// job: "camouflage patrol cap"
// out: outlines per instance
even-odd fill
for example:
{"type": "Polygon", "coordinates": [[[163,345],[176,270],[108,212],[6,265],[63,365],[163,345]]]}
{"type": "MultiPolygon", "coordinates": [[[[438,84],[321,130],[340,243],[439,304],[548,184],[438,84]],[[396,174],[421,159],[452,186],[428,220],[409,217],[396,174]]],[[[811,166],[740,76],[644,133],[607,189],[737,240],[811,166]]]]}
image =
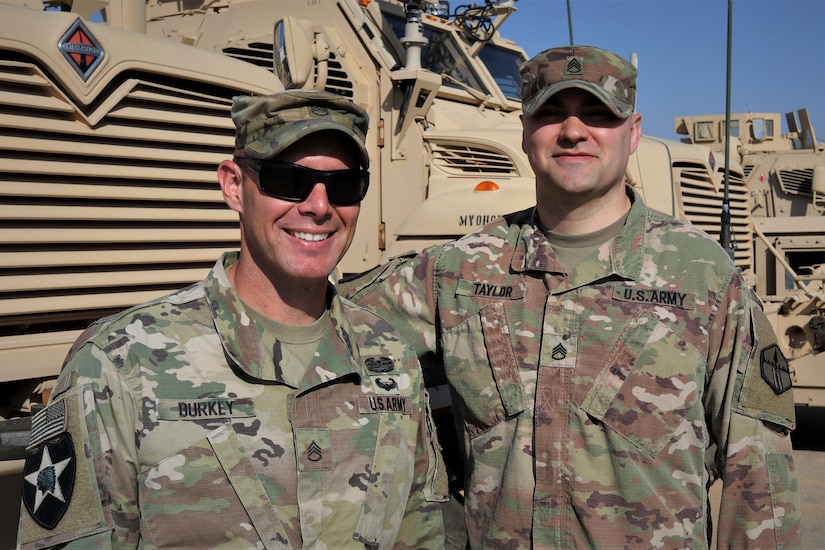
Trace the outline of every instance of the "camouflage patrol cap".
{"type": "Polygon", "coordinates": [[[590,46],[568,46],[544,50],[522,65],[520,69],[522,107],[525,114],[530,115],[535,114],[548,99],[561,90],[572,88],[578,88],[591,92],[610,108],[618,118],[627,118],[633,113],[635,106],[636,83],[637,69],[631,64],[612,52],[590,46]]]}
{"type": "Polygon", "coordinates": [[[266,159],[274,157],[302,138],[312,133],[325,130],[337,130],[350,137],[356,145],[361,157],[361,168],[368,169],[369,158],[365,143],[369,120],[365,110],[347,98],[321,90],[287,90],[264,96],[241,96],[233,98],[231,117],[237,129],[235,146],[236,155],[256,159],[266,159]]]}

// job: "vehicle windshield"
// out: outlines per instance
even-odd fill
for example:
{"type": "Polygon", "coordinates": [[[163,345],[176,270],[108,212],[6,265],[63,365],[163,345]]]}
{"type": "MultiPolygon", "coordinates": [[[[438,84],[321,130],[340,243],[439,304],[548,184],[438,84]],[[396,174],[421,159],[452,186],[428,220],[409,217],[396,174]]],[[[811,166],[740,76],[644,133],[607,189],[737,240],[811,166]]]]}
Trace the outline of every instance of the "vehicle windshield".
{"type": "Polygon", "coordinates": [[[520,84],[519,69],[521,64],[526,61],[520,53],[515,51],[503,48],[494,44],[488,43],[479,51],[479,56],[506,97],[520,102],[520,84]]]}
{"type": "MultiPolygon", "coordinates": [[[[429,43],[422,48],[422,58],[421,63],[423,68],[443,76],[443,85],[454,88],[461,89],[471,88],[489,96],[489,92],[479,79],[475,72],[461,53],[459,46],[453,39],[453,34],[424,25],[423,32],[429,43]]],[[[404,37],[405,21],[401,18],[385,12],[385,16],[390,23],[394,32],[399,39],[404,37]]]]}

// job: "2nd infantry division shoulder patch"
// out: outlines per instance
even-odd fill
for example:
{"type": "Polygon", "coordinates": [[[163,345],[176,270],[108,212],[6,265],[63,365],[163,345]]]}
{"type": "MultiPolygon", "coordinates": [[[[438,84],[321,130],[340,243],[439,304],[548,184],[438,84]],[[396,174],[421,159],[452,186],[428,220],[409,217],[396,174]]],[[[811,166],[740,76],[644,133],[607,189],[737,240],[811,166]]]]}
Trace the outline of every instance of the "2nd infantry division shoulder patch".
{"type": "Polygon", "coordinates": [[[23,498],[24,505],[36,523],[49,530],[54,529],[68,508],[74,487],[76,468],[76,460],[72,438],[67,432],[60,436],[46,441],[27,451],[24,469],[23,498]]]}

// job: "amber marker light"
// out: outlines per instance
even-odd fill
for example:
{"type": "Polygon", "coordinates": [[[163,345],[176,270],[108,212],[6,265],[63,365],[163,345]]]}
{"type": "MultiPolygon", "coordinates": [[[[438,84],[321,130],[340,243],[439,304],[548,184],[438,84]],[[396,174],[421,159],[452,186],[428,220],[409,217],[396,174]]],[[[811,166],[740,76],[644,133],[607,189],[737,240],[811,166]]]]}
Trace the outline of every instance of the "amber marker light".
{"type": "Polygon", "coordinates": [[[359,5],[360,5],[363,7],[368,7],[369,3],[370,5],[371,0],[358,0],[359,5]]]}
{"type": "Polygon", "coordinates": [[[492,191],[496,191],[500,189],[499,185],[492,181],[486,180],[477,184],[474,189],[475,192],[492,191]]]}
{"type": "Polygon", "coordinates": [[[424,14],[424,17],[429,20],[442,23],[443,24],[449,24],[449,21],[443,18],[430,14],[424,14]]]}

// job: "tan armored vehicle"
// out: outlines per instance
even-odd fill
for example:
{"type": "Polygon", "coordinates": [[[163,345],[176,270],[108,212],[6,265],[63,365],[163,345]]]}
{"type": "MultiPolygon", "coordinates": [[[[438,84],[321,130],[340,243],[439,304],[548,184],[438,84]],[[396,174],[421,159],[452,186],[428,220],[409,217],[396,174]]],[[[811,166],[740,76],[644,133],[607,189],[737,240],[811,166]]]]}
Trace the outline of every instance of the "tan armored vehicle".
{"type": "MultiPolygon", "coordinates": [[[[825,406],[825,356],[820,355],[825,349],[825,181],[825,144],[818,142],[806,109],[801,109],[796,113],[787,113],[785,117],[789,133],[781,134],[781,118],[779,113],[745,113],[730,115],[730,154],[734,162],[743,166],[749,198],[749,216],[753,231],[753,239],[737,240],[738,250],[750,250],[754,258],[746,272],[751,275],[754,288],[762,300],[776,330],[784,354],[789,361],[793,379],[795,399],[798,404],[825,406]]],[[[675,132],[686,135],[684,142],[709,146],[721,156],[724,152],[726,131],[724,115],[679,117],[675,118],[675,132]]]]}
{"type": "MultiPolygon", "coordinates": [[[[45,399],[70,344],[90,321],[201,279],[222,251],[237,246],[237,219],[224,205],[214,177],[217,164],[231,155],[234,129],[228,115],[233,95],[263,94],[286,87],[315,87],[350,97],[368,110],[372,127],[368,137],[372,178],[352,247],[338,268],[342,274],[364,271],[391,255],[460,236],[496,216],[534,204],[533,175],[521,148],[518,66],[527,57],[521,48],[498,33],[515,8],[514,0],[487,0],[449,10],[434,0],[230,0],[185,2],[124,0],[0,0],[0,140],[0,475],[4,506],[0,516],[0,548],[14,545],[22,460],[30,411],[45,399]]],[[[627,175],[652,207],[688,218],[718,236],[723,170],[708,146],[644,137],[627,175]]],[[[753,243],[750,196],[740,165],[733,163],[730,191],[735,242],[753,243]]],[[[755,251],[741,245],[734,256],[742,269],[753,269],[755,251]]]]}

